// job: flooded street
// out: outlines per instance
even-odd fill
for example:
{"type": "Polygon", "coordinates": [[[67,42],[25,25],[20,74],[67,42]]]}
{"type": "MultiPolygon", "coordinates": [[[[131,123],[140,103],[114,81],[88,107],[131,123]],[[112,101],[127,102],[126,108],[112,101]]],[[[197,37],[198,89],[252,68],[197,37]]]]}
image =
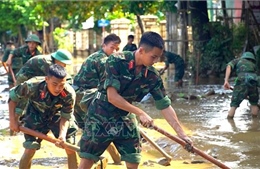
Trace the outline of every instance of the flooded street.
{"type": "MultiPolygon", "coordinates": [[[[259,157],[260,151],[260,147],[259,143],[260,139],[259,130],[260,130],[259,119],[252,119],[249,111],[248,101],[244,100],[238,109],[233,120],[230,121],[226,119],[227,113],[229,106],[232,91],[223,90],[222,83],[224,82],[219,79],[203,81],[201,80],[198,85],[194,85],[192,78],[184,78],[184,88],[175,88],[172,81],[163,77],[165,80],[165,84],[168,94],[172,100],[172,105],[176,112],[182,124],[194,143],[194,146],[219,160],[226,165],[231,168],[251,169],[260,168],[260,162],[259,157]]],[[[179,160],[188,163],[186,168],[196,168],[201,169],[200,164],[190,164],[195,162],[209,164],[203,167],[204,168],[212,169],[219,168],[201,157],[189,153],[176,143],[166,138],[162,135],[158,134],[151,135],[148,133],[153,139],[173,157],[173,160],[179,160]]],[[[1,138],[9,134],[4,129],[9,126],[8,117],[7,104],[8,92],[0,92],[0,120],[1,138]]],[[[153,101],[151,98],[142,103],[136,103],[137,106],[143,108],[149,115],[155,119],[155,125],[164,128],[166,121],[162,120],[162,116],[159,111],[154,108],[153,101]]],[[[17,168],[17,158],[16,160],[12,167],[10,160],[5,159],[4,150],[0,154],[0,166],[9,166],[9,168],[17,168]]],[[[7,76],[0,76],[0,91],[3,91],[7,87],[6,80],[7,76]]],[[[150,147],[145,144],[143,145],[145,151],[149,151],[150,147]]],[[[12,150],[13,152],[22,150],[22,145],[20,145],[20,150],[12,150]]],[[[166,130],[175,134],[172,129],[166,130]]],[[[0,75],[3,71],[0,68],[0,75]]],[[[152,153],[159,153],[154,150],[152,153]]],[[[55,163],[52,159],[53,167],[55,163]]],[[[18,142],[18,144],[22,144],[22,142],[18,142]]],[[[10,151],[9,147],[6,151],[10,151]]],[[[145,131],[151,130],[150,128],[145,131]]]]}

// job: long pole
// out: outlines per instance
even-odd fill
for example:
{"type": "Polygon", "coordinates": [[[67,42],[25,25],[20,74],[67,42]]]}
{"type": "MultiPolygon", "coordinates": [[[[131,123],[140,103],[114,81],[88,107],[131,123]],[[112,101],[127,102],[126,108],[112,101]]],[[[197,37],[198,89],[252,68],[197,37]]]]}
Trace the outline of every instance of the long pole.
{"type": "MultiPolygon", "coordinates": [[[[50,142],[56,144],[54,143],[61,141],[57,139],[52,137],[39,132],[33,130],[26,127],[20,126],[19,128],[22,132],[27,134],[30,135],[34,136],[39,138],[50,142]]],[[[61,142],[61,146],[65,149],[68,149],[74,151],[79,152],[80,148],[79,147],[65,142],[61,142]]]]}
{"type": "MultiPolygon", "coordinates": [[[[205,159],[209,161],[223,169],[230,169],[229,167],[217,160],[211,156],[205,153],[197,148],[193,146],[192,148],[192,152],[193,152],[199,155],[205,159]]],[[[178,143],[182,145],[182,146],[186,146],[188,144],[185,141],[171,134],[155,125],[153,125],[152,128],[162,134],[178,143]]]]}

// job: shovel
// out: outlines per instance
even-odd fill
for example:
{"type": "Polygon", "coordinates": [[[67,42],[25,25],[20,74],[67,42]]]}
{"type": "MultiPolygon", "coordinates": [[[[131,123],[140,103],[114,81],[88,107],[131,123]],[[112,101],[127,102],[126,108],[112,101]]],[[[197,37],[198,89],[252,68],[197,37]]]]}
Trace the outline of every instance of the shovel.
{"type": "MultiPolygon", "coordinates": [[[[55,144],[56,142],[60,142],[60,140],[44,134],[33,130],[26,127],[20,126],[19,127],[20,131],[24,132],[23,133],[31,135],[39,138],[50,142],[55,144]]],[[[81,149],[77,146],[70,144],[66,142],[61,142],[60,145],[65,149],[67,149],[73,151],[79,152],[80,150],[81,149]]]]}
{"type": "Polygon", "coordinates": [[[162,134],[176,142],[190,150],[190,151],[199,155],[205,159],[209,161],[223,169],[230,169],[229,167],[217,160],[211,156],[207,154],[195,147],[188,146],[186,142],[178,137],[177,137],[162,129],[155,125],[153,125],[152,128],[162,134]]]}

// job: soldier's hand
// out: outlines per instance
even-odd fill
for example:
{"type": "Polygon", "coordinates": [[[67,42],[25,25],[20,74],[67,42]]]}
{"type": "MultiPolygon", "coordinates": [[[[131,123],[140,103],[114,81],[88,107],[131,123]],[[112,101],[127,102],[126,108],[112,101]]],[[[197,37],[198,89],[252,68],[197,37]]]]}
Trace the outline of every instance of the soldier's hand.
{"type": "Polygon", "coordinates": [[[13,121],[11,122],[10,120],[10,128],[12,131],[19,132],[20,131],[19,126],[19,122],[17,121],[13,121]]]}
{"type": "Polygon", "coordinates": [[[145,127],[149,127],[153,125],[153,120],[148,114],[144,113],[143,114],[139,116],[140,121],[143,126],[145,127]]]}
{"type": "Polygon", "coordinates": [[[223,86],[225,90],[229,90],[230,89],[230,85],[228,81],[227,83],[226,80],[223,86]]]}
{"type": "Polygon", "coordinates": [[[63,145],[64,141],[65,143],[65,138],[61,137],[59,137],[55,144],[56,146],[60,148],[64,148],[63,145]]]}
{"type": "Polygon", "coordinates": [[[180,138],[186,142],[186,145],[183,147],[189,152],[193,152],[193,144],[192,140],[188,137],[187,136],[184,136],[180,138]]]}

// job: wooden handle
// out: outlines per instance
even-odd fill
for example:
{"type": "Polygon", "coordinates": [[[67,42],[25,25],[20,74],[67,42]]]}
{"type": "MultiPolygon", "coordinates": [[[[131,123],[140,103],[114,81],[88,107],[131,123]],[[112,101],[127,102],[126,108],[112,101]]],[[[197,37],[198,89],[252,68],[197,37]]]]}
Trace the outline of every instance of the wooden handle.
{"type": "Polygon", "coordinates": [[[160,147],[152,140],[147,136],[145,132],[144,132],[140,129],[139,129],[142,136],[151,144],[152,144],[152,146],[156,148],[168,161],[171,161],[172,157],[168,154],[160,147]]]}
{"type": "Polygon", "coordinates": [[[13,71],[11,66],[7,66],[9,67],[9,71],[11,74],[14,84],[15,86],[16,84],[16,79],[13,71]]]}
{"type": "MultiPolygon", "coordinates": [[[[50,142],[56,144],[54,143],[61,141],[57,139],[52,137],[39,132],[33,130],[26,127],[20,126],[19,127],[20,131],[21,131],[26,134],[34,136],[39,138],[50,142]]],[[[64,149],[66,149],[74,151],[79,152],[80,148],[77,146],[64,142],[62,142],[61,145],[64,149]]]]}
{"type": "MultiPolygon", "coordinates": [[[[223,169],[231,169],[228,167],[224,164],[217,160],[211,156],[205,153],[197,148],[193,146],[193,152],[199,155],[205,159],[209,161],[223,169]]],[[[182,145],[182,146],[186,146],[187,143],[183,140],[178,137],[175,136],[162,129],[155,125],[151,126],[157,131],[162,134],[173,140],[178,143],[182,145]]]]}

